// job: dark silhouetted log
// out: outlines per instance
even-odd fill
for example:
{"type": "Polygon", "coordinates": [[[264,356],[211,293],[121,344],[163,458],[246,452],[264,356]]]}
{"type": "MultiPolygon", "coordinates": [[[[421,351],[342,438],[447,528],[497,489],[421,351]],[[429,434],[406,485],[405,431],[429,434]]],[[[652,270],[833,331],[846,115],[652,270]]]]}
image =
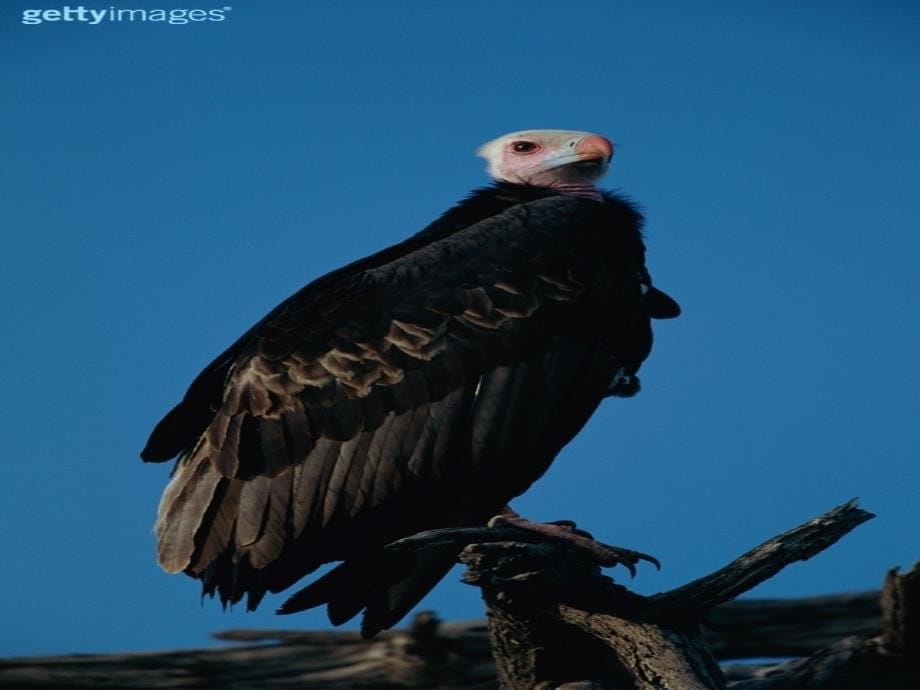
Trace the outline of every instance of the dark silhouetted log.
{"type": "Polygon", "coordinates": [[[864,593],[842,594],[786,600],[760,599],[745,599],[726,603],[715,608],[706,616],[703,629],[704,639],[715,657],[721,659],[733,659],[807,656],[850,635],[876,635],[881,629],[881,609],[878,590],[864,593]]]}
{"type": "Polygon", "coordinates": [[[143,654],[85,655],[0,660],[0,687],[163,688],[214,688],[237,690],[271,687],[289,687],[340,690],[371,688],[497,687],[487,634],[483,621],[440,625],[431,613],[419,615],[409,629],[385,633],[369,641],[352,632],[233,631],[217,635],[222,639],[251,643],[244,647],[143,654]]]}
{"type": "Polygon", "coordinates": [[[736,667],[727,669],[727,676],[734,681],[728,686],[733,690],[915,690],[920,687],[920,639],[917,635],[920,618],[920,564],[911,571],[902,575],[893,570],[889,572],[881,595],[882,613],[882,629],[880,634],[871,637],[861,636],[847,637],[805,659],[797,659],[770,667],[736,667]]]}

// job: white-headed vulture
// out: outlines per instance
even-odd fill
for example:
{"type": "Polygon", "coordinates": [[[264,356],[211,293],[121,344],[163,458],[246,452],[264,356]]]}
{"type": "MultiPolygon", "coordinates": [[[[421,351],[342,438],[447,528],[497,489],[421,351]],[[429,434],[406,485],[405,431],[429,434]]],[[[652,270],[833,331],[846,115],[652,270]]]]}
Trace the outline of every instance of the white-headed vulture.
{"type": "Polygon", "coordinates": [[[280,592],[327,562],[343,562],[288,601],[282,613],[327,604],[330,618],[336,625],[364,611],[363,632],[367,637],[398,622],[444,575],[456,559],[459,547],[445,545],[409,554],[382,550],[395,540],[429,529],[484,525],[543,474],[560,450],[575,436],[607,395],[633,395],[638,389],[637,370],[652,348],[651,319],[677,316],[678,304],[651,285],[641,233],[642,216],[626,199],[593,186],[609,166],[614,146],[603,136],[576,131],[532,130],[504,135],[479,149],[495,182],[475,192],[409,239],[320,277],[277,306],[204,369],[175,408],[157,425],[141,455],[146,462],[179,459],[160,504],[155,528],[160,566],[201,579],[206,593],[255,608],[266,592],[280,592]]]}

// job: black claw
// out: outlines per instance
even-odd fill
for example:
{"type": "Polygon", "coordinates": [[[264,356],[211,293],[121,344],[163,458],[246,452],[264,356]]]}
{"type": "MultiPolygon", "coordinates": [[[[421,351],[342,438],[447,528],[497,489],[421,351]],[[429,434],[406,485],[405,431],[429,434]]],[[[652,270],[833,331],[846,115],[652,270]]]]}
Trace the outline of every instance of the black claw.
{"type": "Polygon", "coordinates": [[[660,562],[652,556],[637,551],[595,542],[606,552],[601,564],[611,567],[619,564],[628,569],[630,573],[631,577],[635,577],[637,573],[636,565],[642,561],[652,563],[659,571],[661,568],[660,562]]]}

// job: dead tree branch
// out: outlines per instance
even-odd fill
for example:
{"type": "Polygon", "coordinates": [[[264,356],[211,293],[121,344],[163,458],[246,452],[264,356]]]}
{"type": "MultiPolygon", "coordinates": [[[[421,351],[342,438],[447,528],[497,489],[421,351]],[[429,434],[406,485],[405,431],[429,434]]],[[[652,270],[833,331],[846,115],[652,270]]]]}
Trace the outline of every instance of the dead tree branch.
{"type": "Polygon", "coordinates": [[[754,587],[791,563],[811,557],[872,516],[850,502],[762,544],[714,573],[669,592],[649,597],[635,595],[601,574],[599,568],[581,552],[560,553],[558,545],[508,543],[472,544],[460,558],[470,568],[464,580],[482,588],[501,686],[504,690],[520,690],[588,682],[597,687],[625,687],[643,690],[726,688],[726,683],[714,658],[703,641],[700,623],[712,608],[754,587]]]}
{"type": "Polygon", "coordinates": [[[560,555],[559,547],[538,543],[489,543],[470,547],[463,557],[472,567],[467,579],[484,589],[498,664],[493,663],[487,624],[480,621],[440,624],[432,614],[421,614],[409,629],[387,632],[368,642],[352,632],[232,631],[218,636],[245,646],[163,653],[67,656],[0,660],[0,687],[227,688],[297,687],[342,690],[349,688],[483,688],[518,687],[617,688],[726,688],[733,690],[906,690],[920,687],[920,568],[904,574],[889,572],[881,597],[877,592],[786,601],[745,600],[714,605],[771,576],[788,563],[816,554],[870,515],[849,504],[765,543],[716,573],[652,598],[635,595],[603,576],[584,554],[560,555]],[[729,666],[720,671],[712,659],[781,656],[804,657],[780,664],[753,667],[729,666]]]}

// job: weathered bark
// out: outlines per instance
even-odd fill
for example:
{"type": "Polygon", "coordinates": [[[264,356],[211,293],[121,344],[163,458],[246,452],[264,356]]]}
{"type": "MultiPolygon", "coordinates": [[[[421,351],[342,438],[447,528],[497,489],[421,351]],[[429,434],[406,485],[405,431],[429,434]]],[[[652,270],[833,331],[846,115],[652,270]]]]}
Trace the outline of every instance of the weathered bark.
{"type": "Polygon", "coordinates": [[[641,609],[645,598],[631,593],[602,575],[592,560],[579,552],[561,555],[558,548],[544,544],[497,543],[470,545],[461,558],[470,568],[463,579],[482,588],[500,685],[504,689],[554,687],[564,683],[589,682],[600,688],[679,688],[687,690],[724,687],[718,667],[706,650],[697,625],[667,628],[642,620],[641,609]]]}

